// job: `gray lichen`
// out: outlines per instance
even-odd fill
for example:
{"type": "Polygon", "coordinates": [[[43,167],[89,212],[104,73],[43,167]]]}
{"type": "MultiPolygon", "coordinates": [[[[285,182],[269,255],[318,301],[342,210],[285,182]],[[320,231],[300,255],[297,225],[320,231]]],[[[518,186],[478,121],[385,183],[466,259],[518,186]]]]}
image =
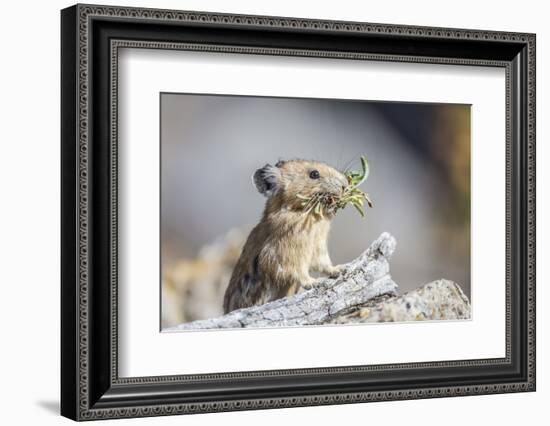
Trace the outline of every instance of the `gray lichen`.
{"type": "Polygon", "coordinates": [[[469,300],[456,283],[448,280],[440,279],[400,296],[375,298],[366,305],[349,314],[340,316],[330,322],[340,324],[378,322],[400,322],[434,320],[448,320],[469,319],[471,315],[471,308],[469,300]]]}

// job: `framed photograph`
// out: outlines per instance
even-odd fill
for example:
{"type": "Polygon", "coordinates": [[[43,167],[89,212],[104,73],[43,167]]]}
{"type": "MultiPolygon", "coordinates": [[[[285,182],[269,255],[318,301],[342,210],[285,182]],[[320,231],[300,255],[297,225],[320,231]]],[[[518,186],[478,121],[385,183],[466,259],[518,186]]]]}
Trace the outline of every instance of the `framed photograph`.
{"type": "Polygon", "coordinates": [[[534,34],[87,5],[76,5],[61,11],[62,89],[62,154],[61,414],[75,420],[134,417],[528,391],[535,391],[535,38],[534,34]]]}

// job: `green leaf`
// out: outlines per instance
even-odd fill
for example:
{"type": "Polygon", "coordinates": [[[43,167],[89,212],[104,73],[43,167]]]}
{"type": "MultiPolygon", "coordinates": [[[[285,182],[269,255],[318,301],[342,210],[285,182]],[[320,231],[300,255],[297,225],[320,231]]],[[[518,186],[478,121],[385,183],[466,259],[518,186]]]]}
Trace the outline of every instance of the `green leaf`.
{"type": "Polygon", "coordinates": [[[360,217],[364,217],[364,212],[362,208],[353,203],[353,205],[359,213],[362,216],[360,217]]]}
{"type": "Polygon", "coordinates": [[[360,185],[368,178],[369,174],[369,167],[368,163],[367,158],[366,156],[361,156],[361,162],[363,171],[361,180],[360,181],[356,186],[358,186],[360,185]]]}
{"type": "Polygon", "coordinates": [[[362,172],[352,171],[348,172],[346,175],[349,185],[353,187],[353,188],[358,186],[362,184],[367,178],[369,174],[369,167],[368,162],[366,156],[361,156],[360,159],[362,168],[362,172]]]}

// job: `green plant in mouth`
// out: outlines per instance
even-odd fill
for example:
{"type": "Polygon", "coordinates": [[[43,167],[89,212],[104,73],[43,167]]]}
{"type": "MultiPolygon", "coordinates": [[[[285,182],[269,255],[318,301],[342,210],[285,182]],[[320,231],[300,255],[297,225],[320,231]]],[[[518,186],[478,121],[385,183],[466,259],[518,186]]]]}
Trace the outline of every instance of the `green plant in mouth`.
{"type": "Polygon", "coordinates": [[[364,205],[366,200],[368,207],[372,208],[373,205],[367,193],[358,188],[361,184],[365,182],[369,174],[369,168],[366,156],[361,156],[360,161],[361,159],[362,172],[353,171],[353,170],[346,173],[346,177],[348,181],[348,186],[341,197],[337,201],[335,210],[342,209],[349,203],[353,205],[362,217],[364,217],[365,213],[364,205]]]}
{"type": "Polygon", "coordinates": [[[367,193],[357,187],[365,182],[369,173],[369,168],[366,156],[361,156],[361,161],[362,171],[350,171],[345,173],[348,183],[348,185],[341,196],[336,197],[332,194],[326,193],[317,193],[310,197],[298,196],[302,201],[302,205],[307,215],[311,212],[322,217],[323,215],[323,209],[331,213],[335,213],[340,209],[345,208],[347,204],[352,204],[363,218],[365,214],[365,203],[372,209],[373,205],[367,193]]]}

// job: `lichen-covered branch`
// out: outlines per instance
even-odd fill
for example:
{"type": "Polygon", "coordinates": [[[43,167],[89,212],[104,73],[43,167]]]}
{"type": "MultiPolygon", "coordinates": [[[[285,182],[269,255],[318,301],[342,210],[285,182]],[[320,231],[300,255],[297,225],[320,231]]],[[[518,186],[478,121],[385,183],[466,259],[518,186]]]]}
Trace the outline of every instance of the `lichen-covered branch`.
{"type": "Polygon", "coordinates": [[[469,319],[471,315],[471,308],[469,300],[457,284],[448,280],[440,279],[400,296],[383,296],[370,300],[367,304],[353,312],[335,318],[330,322],[340,324],[378,322],[397,322],[431,320],[448,320],[469,319]]]}
{"type": "Polygon", "coordinates": [[[309,290],[303,291],[293,296],[280,299],[263,305],[237,310],[216,318],[185,323],[164,330],[170,331],[224,328],[261,327],[313,325],[328,323],[343,315],[353,312],[373,298],[383,295],[396,295],[397,286],[389,275],[389,260],[396,247],[396,240],[388,233],[383,233],[361,256],[346,265],[344,272],[336,278],[322,278],[309,290]]]}

